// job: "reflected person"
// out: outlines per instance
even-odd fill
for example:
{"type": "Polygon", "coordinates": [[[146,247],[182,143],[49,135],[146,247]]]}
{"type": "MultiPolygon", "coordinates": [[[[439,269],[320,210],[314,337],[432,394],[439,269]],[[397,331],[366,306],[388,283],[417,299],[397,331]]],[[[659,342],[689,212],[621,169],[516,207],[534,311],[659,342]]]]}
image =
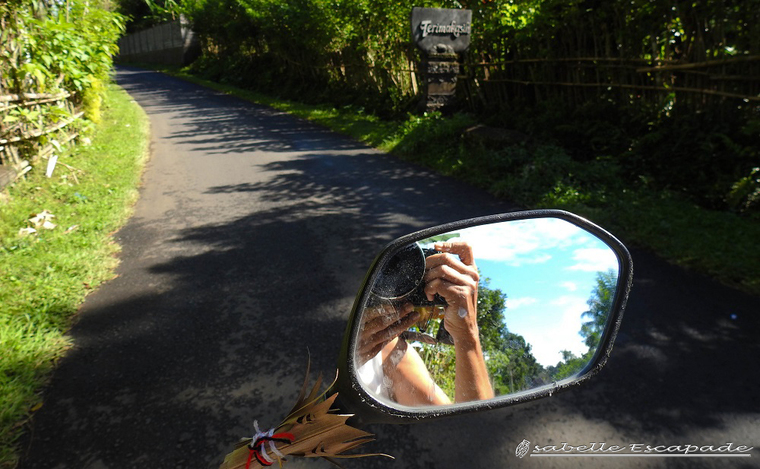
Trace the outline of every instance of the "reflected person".
{"type": "MultiPolygon", "coordinates": [[[[479,278],[471,246],[461,241],[435,243],[434,248],[438,252],[425,258],[424,293],[429,301],[433,301],[436,295],[445,300],[443,325],[453,340],[456,359],[455,370],[455,403],[487,399],[494,397],[483,355],[477,322],[477,298],[479,278]]],[[[434,381],[418,353],[400,335],[420,319],[420,315],[409,302],[388,302],[372,306],[365,310],[357,352],[359,377],[372,392],[407,406],[440,405],[451,404],[451,400],[434,381]]]]}

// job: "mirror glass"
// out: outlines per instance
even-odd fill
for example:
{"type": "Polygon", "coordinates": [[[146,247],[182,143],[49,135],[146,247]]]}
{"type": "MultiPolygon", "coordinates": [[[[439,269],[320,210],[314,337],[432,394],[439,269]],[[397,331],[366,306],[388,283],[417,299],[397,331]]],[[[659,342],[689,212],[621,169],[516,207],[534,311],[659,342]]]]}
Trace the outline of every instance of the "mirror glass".
{"type": "Polygon", "coordinates": [[[618,281],[619,263],[615,252],[596,236],[569,222],[558,218],[537,218],[493,223],[446,233],[405,246],[377,266],[375,280],[368,288],[371,292],[361,311],[359,334],[354,352],[354,363],[359,381],[369,394],[387,405],[409,407],[448,405],[532,391],[578,375],[594,357],[609,317],[618,281]]]}

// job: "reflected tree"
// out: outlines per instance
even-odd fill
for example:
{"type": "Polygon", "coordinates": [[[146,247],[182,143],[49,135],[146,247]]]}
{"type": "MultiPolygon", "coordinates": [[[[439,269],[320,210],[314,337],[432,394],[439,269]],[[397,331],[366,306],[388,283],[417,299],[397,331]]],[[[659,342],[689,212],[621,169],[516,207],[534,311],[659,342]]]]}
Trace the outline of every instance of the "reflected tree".
{"type": "Polygon", "coordinates": [[[557,381],[571,376],[581,371],[586,364],[593,355],[593,353],[586,352],[580,357],[567,350],[562,350],[561,353],[563,358],[556,366],[546,368],[553,381],[557,381]]]}
{"type": "Polygon", "coordinates": [[[549,367],[548,370],[553,380],[559,380],[573,375],[582,370],[593,357],[600,342],[611,309],[618,278],[614,269],[606,272],[597,272],[596,285],[587,303],[590,309],[582,313],[581,317],[588,320],[582,323],[579,333],[584,339],[584,343],[589,349],[581,357],[575,356],[572,352],[565,350],[561,351],[563,359],[554,367],[549,367]]]}
{"type": "Polygon", "coordinates": [[[585,345],[589,347],[589,351],[594,353],[598,345],[612,307],[612,303],[618,279],[615,270],[609,270],[606,272],[597,272],[597,284],[587,303],[590,309],[582,314],[582,317],[590,319],[582,324],[580,335],[584,338],[585,345]]]}
{"type": "Polygon", "coordinates": [[[487,366],[495,393],[501,395],[520,391],[532,387],[535,376],[541,371],[541,367],[536,360],[531,351],[531,347],[522,336],[508,331],[505,315],[507,295],[500,290],[489,288],[488,278],[480,281],[479,289],[478,322],[480,330],[481,341],[486,359],[487,366]]]}

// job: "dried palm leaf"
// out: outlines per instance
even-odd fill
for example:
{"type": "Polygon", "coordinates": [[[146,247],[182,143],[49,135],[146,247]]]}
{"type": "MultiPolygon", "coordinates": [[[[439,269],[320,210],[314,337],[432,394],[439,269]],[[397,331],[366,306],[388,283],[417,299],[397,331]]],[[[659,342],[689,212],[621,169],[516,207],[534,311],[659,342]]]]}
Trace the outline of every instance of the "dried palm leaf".
{"type": "Polygon", "coordinates": [[[341,459],[375,456],[394,457],[380,453],[346,453],[363,444],[374,440],[374,435],[349,425],[346,422],[353,414],[339,414],[330,409],[338,394],[334,393],[326,398],[327,391],[320,392],[322,378],[321,373],[308,393],[310,364],[307,364],[306,374],[302,387],[295,405],[280,425],[266,432],[262,432],[254,421],[255,433],[252,438],[244,438],[237,444],[235,449],[225,457],[220,469],[249,469],[270,466],[276,461],[281,467],[287,456],[314,458],[321,457],[340,467],[334,459],[341,459]]]}

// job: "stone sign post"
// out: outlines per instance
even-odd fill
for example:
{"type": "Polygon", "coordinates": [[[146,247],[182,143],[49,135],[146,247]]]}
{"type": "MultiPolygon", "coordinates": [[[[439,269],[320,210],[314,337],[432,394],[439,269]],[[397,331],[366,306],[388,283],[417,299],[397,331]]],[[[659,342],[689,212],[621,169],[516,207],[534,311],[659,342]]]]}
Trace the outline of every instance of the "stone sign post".
{"type": "Polygon", "coordinates": [[[463,53],[469,48],[470,42],[472,11],[466,10],[427,8],[414,7],[411,14],[411,24],[412,40],[422,53],[421,68],[424,94],[420,106],[425,111],[442,110],[454,103],[457,79],[459,72],[459,54],[463,53]]]}

